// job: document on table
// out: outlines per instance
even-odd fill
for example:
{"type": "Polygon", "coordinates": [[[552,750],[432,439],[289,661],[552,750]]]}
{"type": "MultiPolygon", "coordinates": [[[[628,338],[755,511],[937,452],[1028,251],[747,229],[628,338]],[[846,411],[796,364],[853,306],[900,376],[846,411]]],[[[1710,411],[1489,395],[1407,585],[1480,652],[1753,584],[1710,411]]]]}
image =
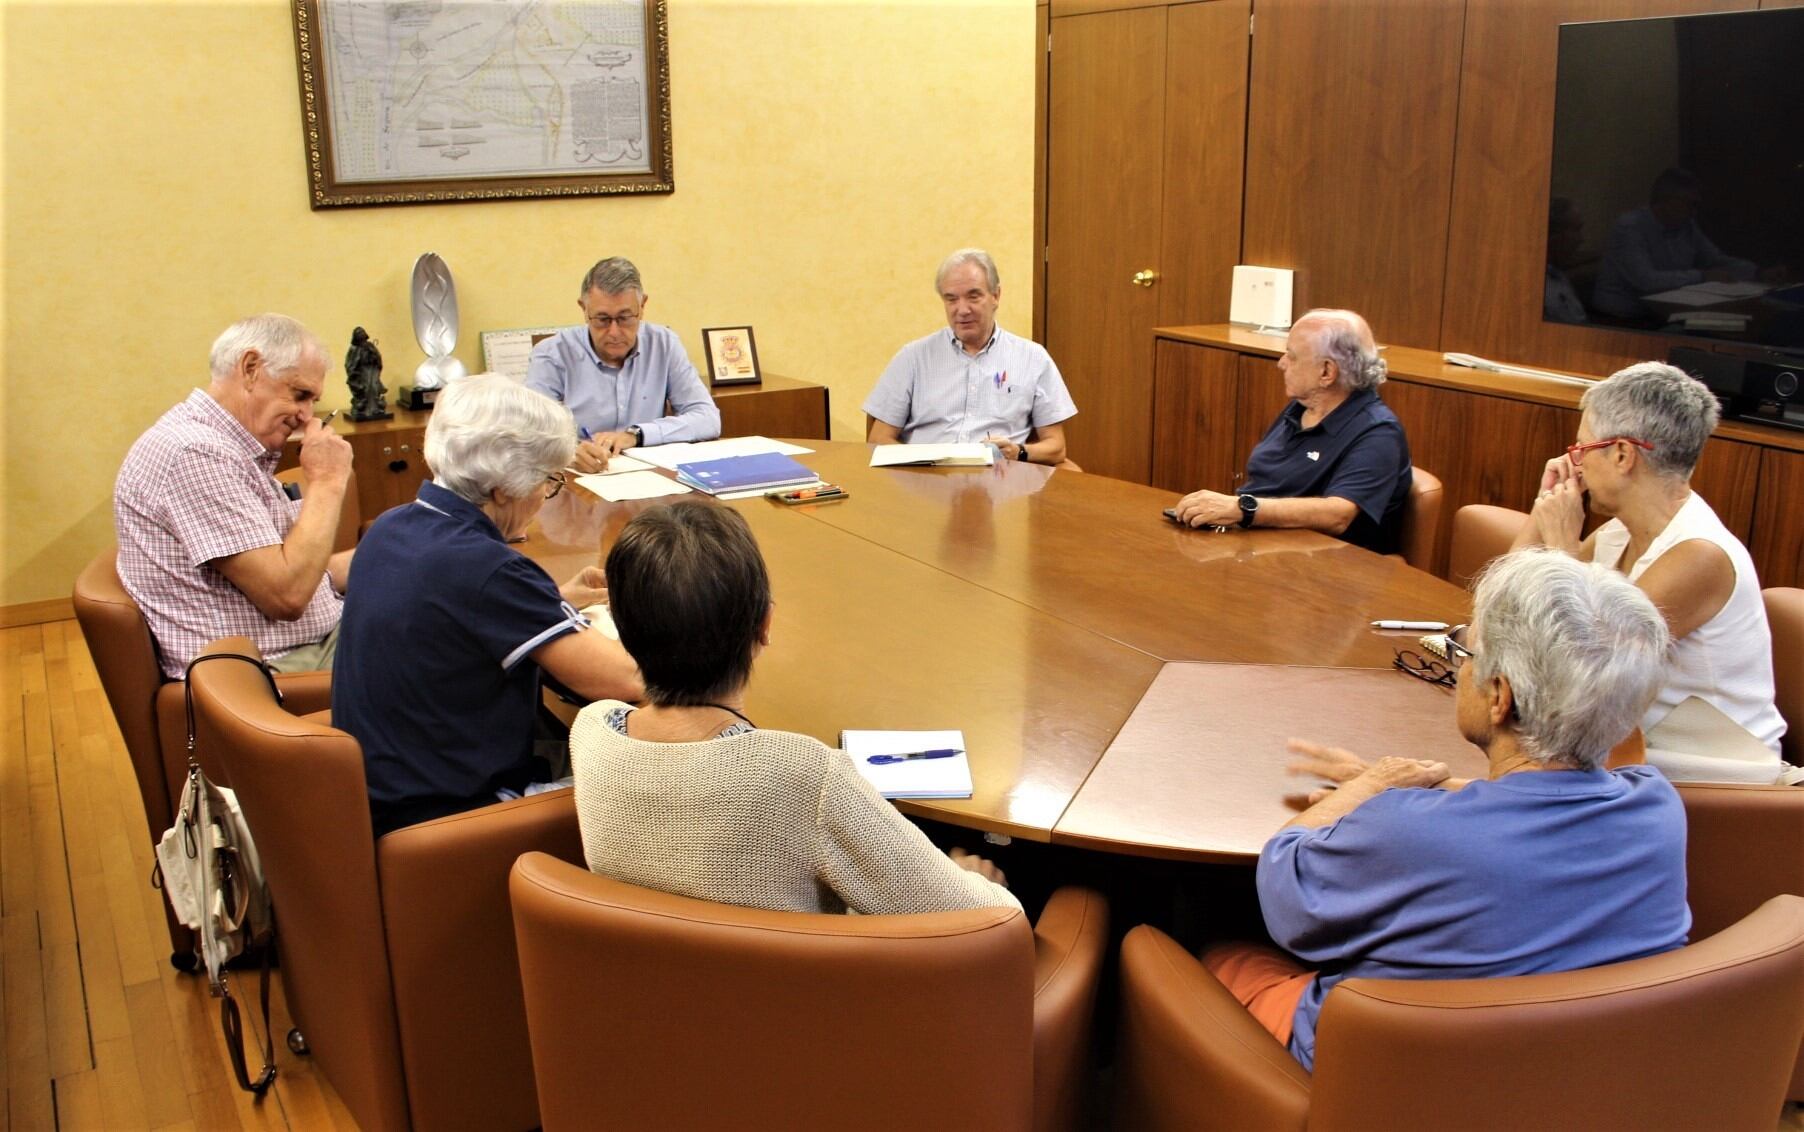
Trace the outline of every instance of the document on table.
{"type": "Polygon", "coordinates": [[[593,627],[615,641],[619,639],[619,634],[611,615],[611,610],[606,603],[597,603],[585,607],[580,611],[593,627]]]}
{"type": "Polygon", "coordinates": [[[690,493],[691,489],[669,478],[650,471],[636,471],[614,475],[594,474],[579,476],[576,483],[607,501],[616,502],[690,493]]]}
{"type": "Polygon", "coordinates": [[[690,463],[737,456],[771,453],[791,455],[810,453],[812,449],[760,436],[746,436],[709,441],[675,443],[635,449],[641,460],[658,467],[674,471],[679,464],[690,463]]]}
{"type": "MultiPolygon", "coordinates": [[[[626,472],[643,471],[650,471],[654,465],[624,454],[617,454],[611,457],[606,468],[598,472],[590,473],[578,473],[583,475],[608,476],[626,472]]],[[[565,469],[571,472],[575,469],[565,469]]]]}
{"type": "Polygon", "coordinates": [[[960,466],[988,466],[994,463],[996,451],[993,446],[981,443],[926,443],[881,445],[873,448],[870,467],[881,467],[915,465],[960,466]]]}
{"type": "Polygon", "coordinates": [[[973,793],[973,782],[963,734],[960,730],[914,731],[845,730],[840,733],[840,744],[859,772],[886,798],[970,798],[973,793]],[[873,764],[869,760],[872,755],[895,755],[950,748],[960,753],[947,757],[911,760],[886,764],[873,764]]]}

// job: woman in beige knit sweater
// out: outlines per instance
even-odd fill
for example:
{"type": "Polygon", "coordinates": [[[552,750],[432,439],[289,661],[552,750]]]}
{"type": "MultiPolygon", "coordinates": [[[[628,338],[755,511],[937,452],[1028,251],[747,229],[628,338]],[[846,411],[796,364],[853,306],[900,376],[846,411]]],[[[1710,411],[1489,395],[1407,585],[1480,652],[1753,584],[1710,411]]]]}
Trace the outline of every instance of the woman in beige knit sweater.
{"type": "Polygon", "coordinates": [[[617,701],[596,701],[581,712],[570,734],[577,809],[589,868],[629,883],[697,898],[759,908],[816,912],[904,913],[1019,904],[992,863],[957,850],[944,855],[865,781],[846,755],[805,735],[757,729],[744,714],[744,693],[755,657],[769,641],[772,605],[765,563],[742,515],[720,504],[688,499],[642,512],[627,524],[605,562],[611,609],[621,642],[640,665],[649,703],[637,709],[617,701]]]}

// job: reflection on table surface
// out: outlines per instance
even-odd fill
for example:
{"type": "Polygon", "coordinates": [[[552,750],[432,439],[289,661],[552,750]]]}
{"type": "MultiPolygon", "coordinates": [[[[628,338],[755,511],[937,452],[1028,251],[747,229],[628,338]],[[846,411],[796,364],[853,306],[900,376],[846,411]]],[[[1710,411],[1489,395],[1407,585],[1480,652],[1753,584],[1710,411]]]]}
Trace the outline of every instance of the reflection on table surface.
{"type": "MultiPolygon", "coordinates": [[[[760,725],[810,734],[834,745],[842,728],[964,729],[976,788],[970,800],[903,802],[904,809],[944,821],[1039,840],[1059,839],[1055,828],[1167,661],[1219,661],[1389,670],[1394,648],[1414,637],[1370,630],[1368,622],[1381,618],[1463,621],[1470,606],[1464,591],[1403,564],[1314,533],[1297,531],[1206,532],[1178,528],[1160,515],[1173,493],[1096,476],[1016,463],[984,468],[869,468],[866,444],[809,441],[816,451],[796,458],[851,492],[846,501],[793,507],[760,498],[727,502],[747,517],[769,563],[776,603],[771,646],[760,656],[748,693],[748,712],[760,725]]],[[[578,488],[547,502],[522,548],[560,581],[601,558],[630,516],[670,499],[609,504],[578,488]]],[[[1244,831],[1229,845],[1211,843],[1206,811],[1188,839],[1151,829],[1123,797],[1123,776],[1110,774],[1114,820],[1086,825],[1083,843],[1130,852],[1214,856],[1242,852],[1244,831]]],[[[1191,783],[1211,809],[1247,804],[1272,813],[1268,777],[1252,776],[1261,797],[1240,799],[1191,783]]],[[[1339,708],[1331,702],[1299,726],[1315,738],[1334,741],[1339,708]]],[[[1164,782],[1128,780],[1128,788],[1172,797],[1164,782]]],[[[1198,751],[1210,738],[1210,719],[1199,712],[1194,732],[1198,751]]],[[[1247,759],[1284,760],[1279,749],[1246,752],[1247,759]]]]}

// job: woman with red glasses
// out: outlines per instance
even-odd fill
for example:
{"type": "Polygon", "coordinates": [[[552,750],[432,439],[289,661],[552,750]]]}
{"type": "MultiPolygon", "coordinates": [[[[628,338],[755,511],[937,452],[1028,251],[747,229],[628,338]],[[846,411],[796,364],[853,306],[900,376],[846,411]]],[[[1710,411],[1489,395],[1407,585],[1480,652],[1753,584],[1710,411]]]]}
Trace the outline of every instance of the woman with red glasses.
{"type": "Polygon", "coordinates": [[[1641,721],[1649,740],[1648,760],[1675,779],[1774,782],[1782,769],[1778,745],[1786,726],[1775,707],[1771,636],[1753,563],[1746,549],[1690,485],[1691,473],[1720,414],[1716,400],[1703,384],[1671,365],[1647,361],[1624,369],[1585,391],[1576,442],[1547,464],[1532,516],[1515,546],[1543,545],[1618,569],[1650,596],[1665,615],[1674,641],[1666,683],[1641,721]],[[1712,739],[1687,741],[1681,750],[1671,749],[1673,729],[1655,730],[1691,696],[1700,699],[1753,738],[1750,743],[1708,712],[1687,711],[1712,739]],[[1588,495],[1590,511],[1609,519],[1587,537],[1582,532],[1588,495]]]}

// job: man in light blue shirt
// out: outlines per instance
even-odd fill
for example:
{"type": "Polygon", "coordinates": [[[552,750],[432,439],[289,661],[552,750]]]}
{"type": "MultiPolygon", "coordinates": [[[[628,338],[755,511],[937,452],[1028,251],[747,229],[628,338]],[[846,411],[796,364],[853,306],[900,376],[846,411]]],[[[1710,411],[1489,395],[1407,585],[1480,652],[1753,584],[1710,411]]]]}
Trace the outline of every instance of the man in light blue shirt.
{"type": "Polygon", "coordinates": [[[582,436],[573,467],[582,472],[602,471],[612,456],[634,446],[714,439],[721,434],[720,414],[673,330],[640,320],[648,300],[637,268],[625,258],[611,257],[594,264],[584,278],[579,305],[586,323],[561,330],[532,349],[526,386],[564,404],[575,418],[582,436]]]}
{"type": "Polygon", "coordinates": [[[862,409],[871,417],[868,440],[872,443],[984,442],[994,444],[1005,459],[1056,465],[1066,460],[1066,444],[1062,423],[1078,412],[1054,363],[1043,347],[999,328],[994,320],[1000,297],[999,275],[991,257],[981,249],[969,248],[954,252],[941,264],[935,283],[945,306],[949,331],[938,331],[903,347],[884,371],[862,409]]]}

